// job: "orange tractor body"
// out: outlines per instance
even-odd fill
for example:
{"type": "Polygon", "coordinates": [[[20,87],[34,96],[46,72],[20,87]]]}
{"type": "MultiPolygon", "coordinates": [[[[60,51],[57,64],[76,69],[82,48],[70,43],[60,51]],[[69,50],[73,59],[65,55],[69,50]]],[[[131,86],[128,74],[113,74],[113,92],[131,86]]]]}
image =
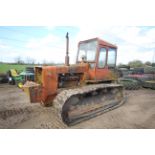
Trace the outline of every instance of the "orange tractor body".
{"type": "Polygon", "coordinates": [[[78,47],[78,49],[80,49],[80,45],[87,43],[95,42],[96,44],[96,51],[94,51],[94,59],[89,61],[84,61],[80,60],[79,55],[80,50],[78,50],[76,64],[72,65],[54,66],[49,66],[35,67],[35,82],[40,85],[32,86],[30,85],[27,87],[31,88],[35,88],[30,91],[31,102],[41,102],[46,105],[47,104],[51,103],[57,94],[59,90],[59,89],[63,88],[79,86],[88,83],[104,83],[108,82],[108,83],[113,81],[116,80],[116,76],[114,72],[114,69],[116,65],[117,48],[118,47],[114,45],[102,40],[98,38],[93,38],[95,39],[91,39],[79,42],[78,47]],[[108,59],[109,49],[112,49],[113,55],[113,64],[108,64],[108,59]],[[101,52],[103,53],[105,54],[101,54],[101,52]]]}
{"type": "Polygon", "coordinates": [[[66,38],[66,50],[65,65],[59,66],[49,66],[35,67],[35,83],[27,83],[22,87],[29,95],[31,102],[39,102],[46,106],[54,103],[55,101],[55,106],[58,110],[61,115],[62,119],[66,124],[70,124],[72,122],[76,122],[84,118],[88,118],[89,116],[94,115],[101,113],[100,109],[103,111],[107,111],[107,109],[113,109],[116,105],[116,107],[121,103],[123,99],[122,86],[113,82],[117,80],[115,71],[116,67],[117,50],[117,46],[102,40],[98,38],[91,39],[79,42],[77,56],[76,60],[76,64],[70,65],[69,60],[68,52],[69,42],[68,33],[66,38]],[[92,102],[95,97],[98,103],[92,102]],[[106,105],[100,103],[105,100],[106,105]],[[79,111],[82,107],[84,108],[79,111]],[[85,102],[89,101],[89,103],[85,102]]]}

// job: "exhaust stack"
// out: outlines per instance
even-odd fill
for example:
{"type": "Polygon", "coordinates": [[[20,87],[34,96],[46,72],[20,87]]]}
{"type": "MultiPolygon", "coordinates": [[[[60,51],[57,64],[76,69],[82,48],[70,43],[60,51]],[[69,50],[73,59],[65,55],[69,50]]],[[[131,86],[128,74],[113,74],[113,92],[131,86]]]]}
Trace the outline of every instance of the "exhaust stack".
{"type": "Polygon", "coordinates": [[[69,36],[67,35],[69,35],[67,31],[66,38],[66,50],[65,63],[66,66],[69,66],[69,36]]]}

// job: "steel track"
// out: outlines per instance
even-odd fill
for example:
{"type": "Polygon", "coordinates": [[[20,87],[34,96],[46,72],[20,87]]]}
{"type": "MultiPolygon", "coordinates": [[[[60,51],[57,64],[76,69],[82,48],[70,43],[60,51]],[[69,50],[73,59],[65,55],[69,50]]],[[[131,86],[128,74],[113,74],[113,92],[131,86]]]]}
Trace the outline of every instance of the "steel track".
{"type": "MultiPolygon", "coordinates": [[[[93,94],[93,92],[97,92],[102,90],[106,92],[105,95],[103,92],[103,96],[105,96],[109,94],[109,92],[115,90],[122,93],[123,91],[123,89],[122,85],[116,84],[96,84],[92,85],[87,85],[80,88],[64,90],[58,94],[54,100],[53,104],[54,106],[57,110],[57,112],[60,118],[65,124],[70,125],[74,125],[81,122],[82,121],[87,120],[102,114],[106,112],[114,109],[122,105],[125,103],[125,99],[122,94],[121,99],[117,101],[110,102],[110,103],[105,105],[99,104],[94,106],[96,107],[92,110],[89,110],[86,112],[79,115],[79,116],[68,118],[68,115],[65,115],[64,112],[67,108],[69,112],[69,109],[71,109],[67,107],[71,106],[75,106],[69,101],[72,97],[76,97],[83,98],[88,95],[94,100],[95,96],[96,95],[90,95],[91,94],[93,94]]],[[[84,104],[81,104],[82,100],[83,99],[81,99],[78,105],[74,105],[77,107],[81,107],[80,106],[85,108],[84,104]]],[[[88,106],[89,102],[85,105],[88,106]]],[[[95,105],[95,101],[92,102],[94,102],[95,105]]],[[[110,98],[109,99],[110,101],[110,98]]]]}

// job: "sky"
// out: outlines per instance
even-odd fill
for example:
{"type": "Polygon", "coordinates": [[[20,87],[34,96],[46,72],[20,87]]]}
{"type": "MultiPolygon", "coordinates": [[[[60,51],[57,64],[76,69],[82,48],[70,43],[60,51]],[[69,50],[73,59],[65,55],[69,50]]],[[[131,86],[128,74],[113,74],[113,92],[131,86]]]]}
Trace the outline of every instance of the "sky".
{"type": "Polygon", "coordinates": [[[126,64],[130,61],[137,60],[155,62],[155,26],[92,26],[87,25],[83,26],[0,26],[0,61],[7,62],[15,62],[18,57],[25,61],[31,60],[35,60],[36,63],[41,63],[45,62],[50,63],[54,62],[55,63],[62,63],[64,62],[66,46],[66,42],[65,38],[66,32],[69,32],[69,37],[70,41],[69,46],[69,51],[70,59],[71,63],[75,63],[78,42],[84,40],[96,37],[98,37],[109,42],[117,45],[118,47],[117,64],[122,63],[126,64]]]}

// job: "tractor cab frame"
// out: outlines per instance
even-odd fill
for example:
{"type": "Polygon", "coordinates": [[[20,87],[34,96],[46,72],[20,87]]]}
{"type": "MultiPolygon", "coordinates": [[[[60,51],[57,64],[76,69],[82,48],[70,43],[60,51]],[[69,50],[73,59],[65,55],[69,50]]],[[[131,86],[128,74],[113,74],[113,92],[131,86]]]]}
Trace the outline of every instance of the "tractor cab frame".
{"type": "Polygon", "coordinates": [[[78,47],[77,57],[76,62],[77,64],[82,62],[87,63],[89,63],[89,70],[90,80],[99,81],[111,81],[115,80],[115,75],[114,77],[113,71],[115,70],[116,66],[117,50],[117,46],[114,45],[98,38],[95,38],[91,39],[79,42],[78,47]]]}

